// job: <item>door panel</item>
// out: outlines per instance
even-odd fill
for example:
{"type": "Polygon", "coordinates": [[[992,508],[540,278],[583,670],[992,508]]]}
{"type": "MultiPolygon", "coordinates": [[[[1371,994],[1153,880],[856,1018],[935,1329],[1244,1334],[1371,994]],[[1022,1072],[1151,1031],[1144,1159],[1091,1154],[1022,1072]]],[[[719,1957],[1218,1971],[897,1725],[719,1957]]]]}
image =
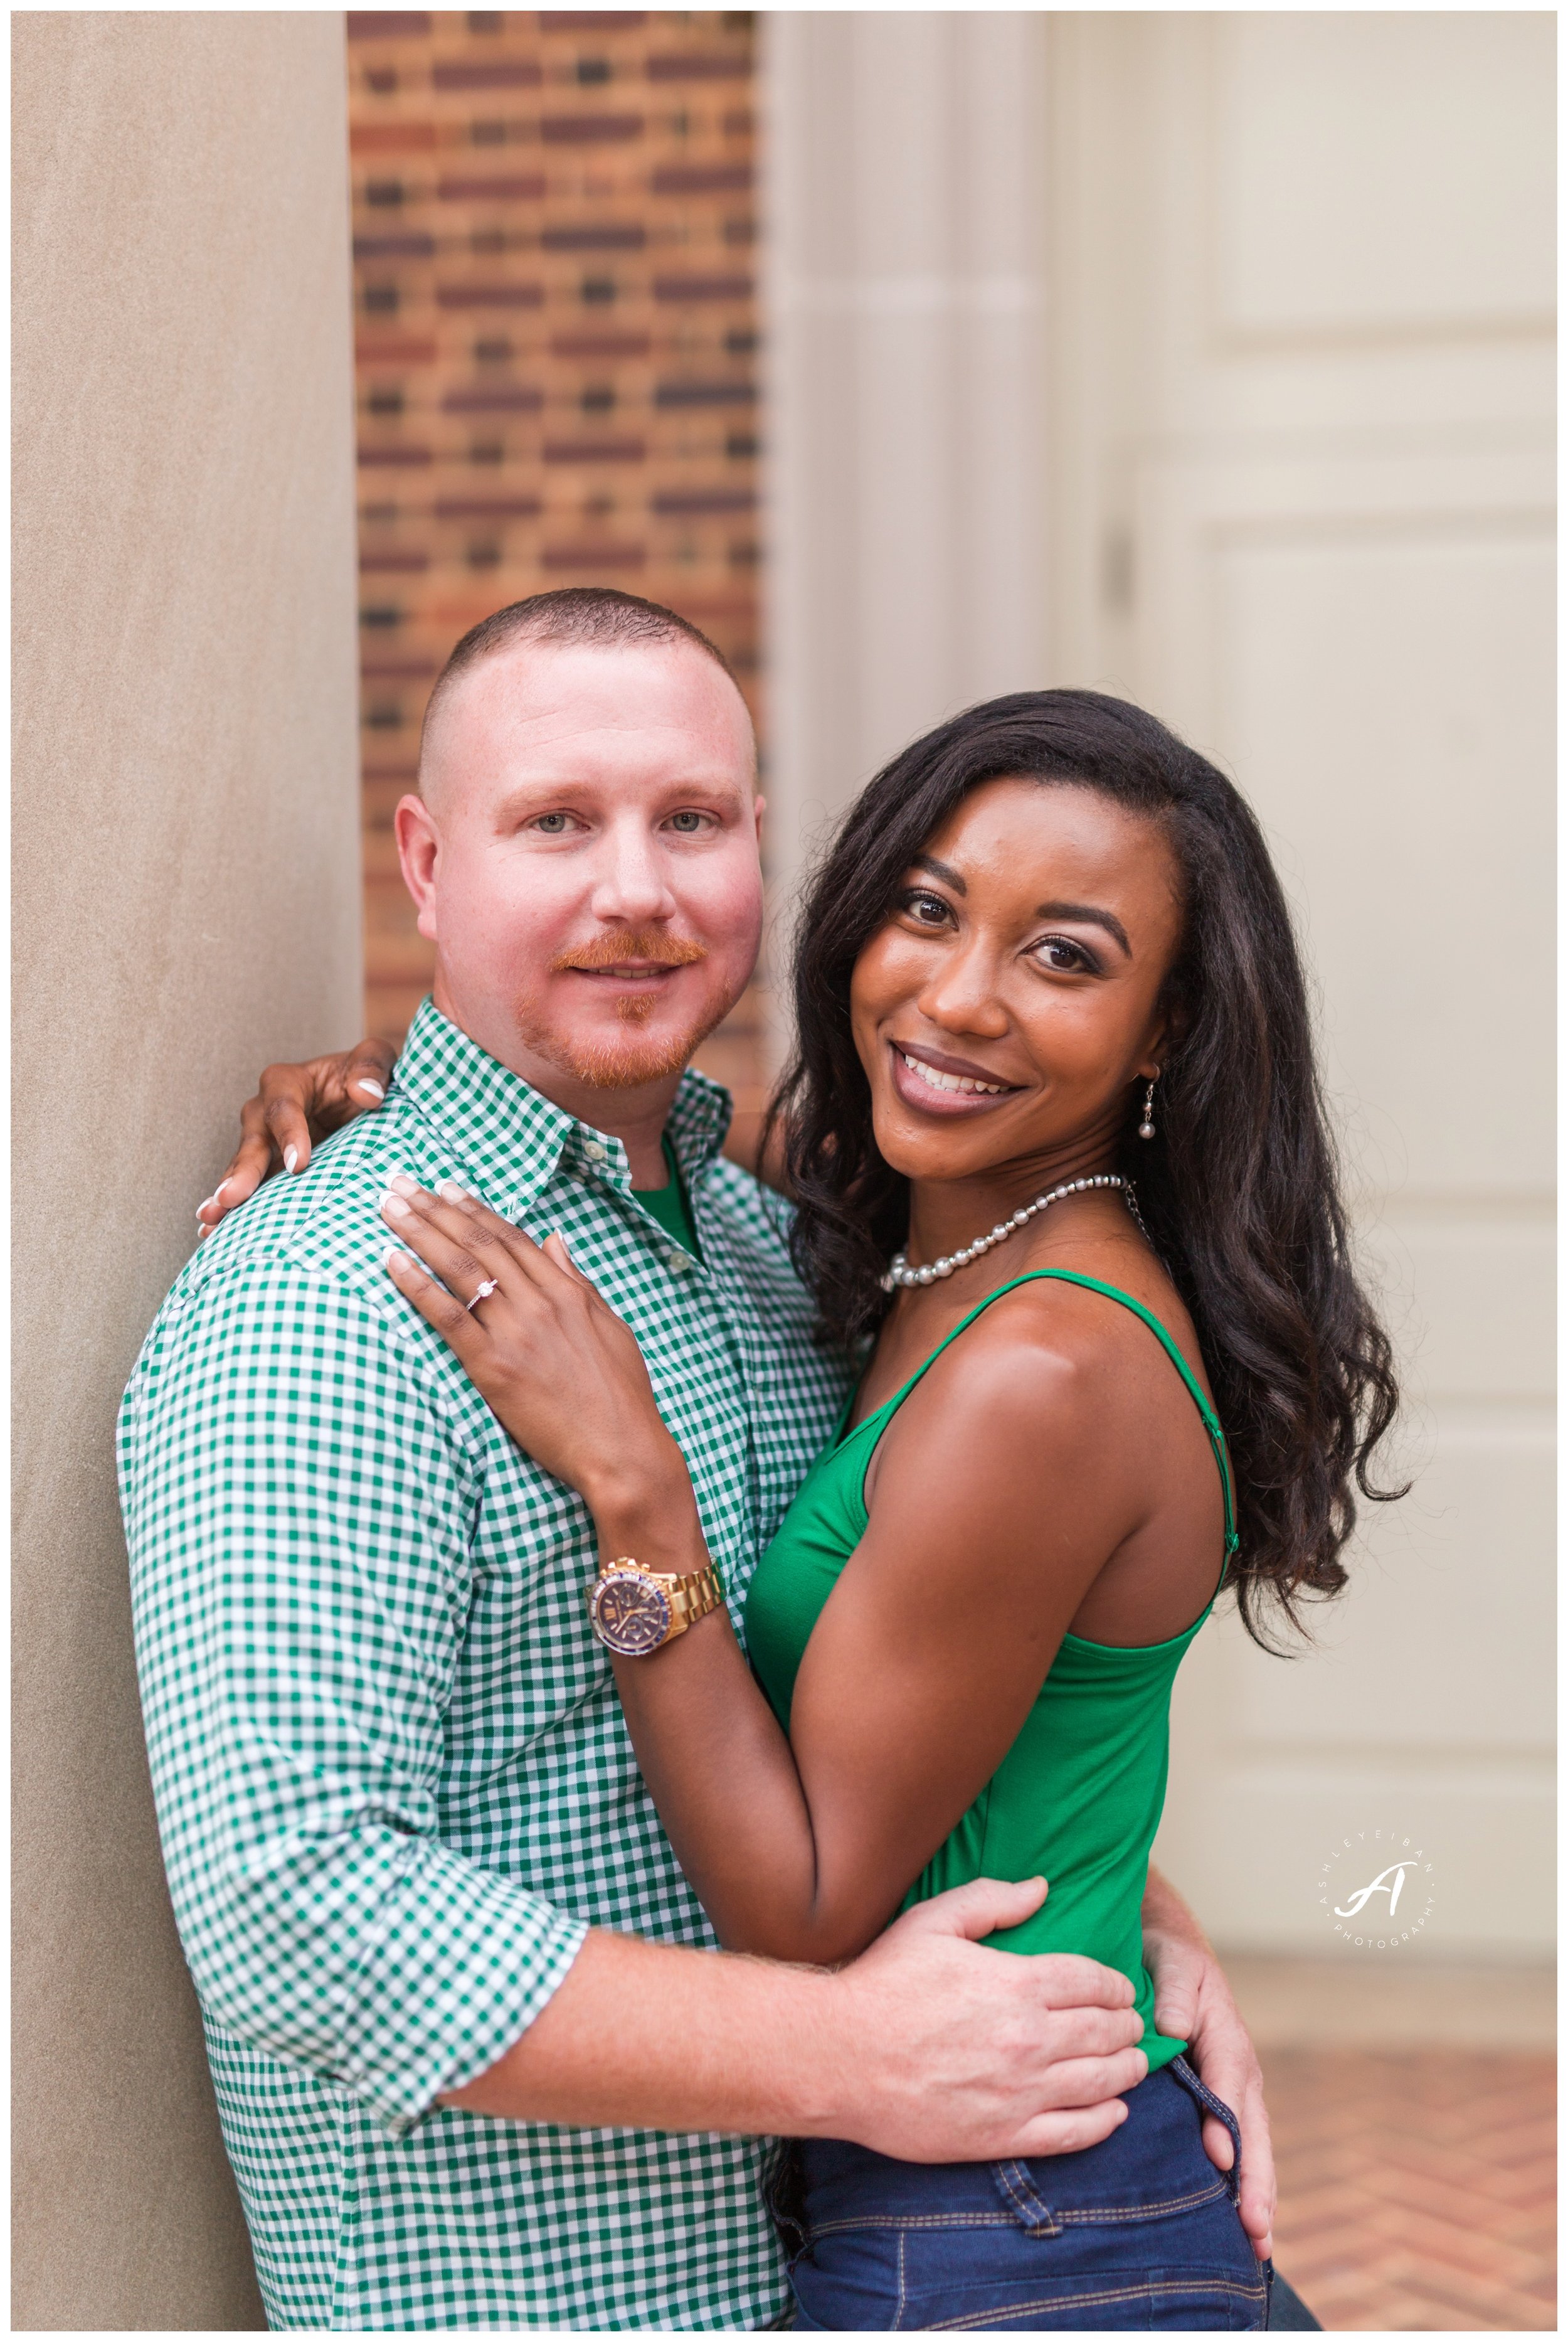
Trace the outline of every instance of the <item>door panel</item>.
{"type": "Polygon", "coordinates": [[[1228,331],[1243,335],[1373,336],[1550,327],[1554,298],[1553,69],[1551,20],[1543,14],[1423,14],[1414,28],[1400,15],[1372,11],[1323,17],[1245,11],[1215,25],[1213,227],[1217,317],[1228,331]]]}
{"type": "Polygon", "coordinates": [[[1419,1954],[1541,1950],[1551,1927],[1553,916],[1552,22],[1543,15],[1242,15],[1053,20],[1053,679],[1099,684],[1144,703],[1230,772],[1259,811],[1293,905],[1318,990],[1325,1080],[1343,1146],[1360,1246],[1397,1344],[1407,1403],[1390,1466],[1415,1477],[1401,1505],[1364,1508],[1343,1599],[1313,1613],[1316,1648],[1290,1662],[1259,1652],[1232,1617],[1201,1637],[1177,1684],[1170,1796],[1159,1857],[1232,1944],[1332,1950],[1313,1887],[1322,1855],[1348,1832],[1397,1826],[1429,1837],[1440,1896],[1419,1954]]]}

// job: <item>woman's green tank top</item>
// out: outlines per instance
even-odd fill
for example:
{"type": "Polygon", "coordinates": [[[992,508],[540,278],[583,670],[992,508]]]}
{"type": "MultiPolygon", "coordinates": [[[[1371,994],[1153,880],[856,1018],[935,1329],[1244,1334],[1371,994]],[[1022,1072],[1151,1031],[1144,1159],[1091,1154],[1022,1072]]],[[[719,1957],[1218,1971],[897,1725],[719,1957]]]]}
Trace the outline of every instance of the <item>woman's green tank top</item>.
{"type": "MultiPolygon", "coordinates": [[[[1150,1850],[1161,1816],[1167,1777],[1170,1690],[1181,1659],[1212,1608],[1212,1599],[1199,1618],[1176,1637],[1148,1646],[1113,1647],[1067,1634],[1020,1733],[998,1769],[908,1893],[904,1907],[983,1876],[1013,1881],[1039,1875],[1050,1882],[1044,1905],[1026,1922],[985,1939],[997,1947],[1022,1953],[1070,1952],[1090,1957],[1126,1975],[1134,1987],[1151,2072],[1169,2062],[1186,2045],[1154,2029],[1153,1984],[1144,1962],[1141,1916],[1150,1850]]],[[[787,1726],[795,1677],[815,1621],[869,1522],[863,1488],[872,1454],[892,1418],[936,1358],[990,1304],[1024,1283],[1052,1278],[1098,1292],[1137,1315],[1160,1339],[1202,1413],[1220,1469],[1224,1496],[1225,1552],[1220,1581],[1236,1544],[1231,1476],[1223,1432],[1209,1402],[1166,1329],[1133,1296],[1088,1276],[1043,1269],[1004,1284],[966,1316],[896,1394],[820,1456],[757,1567],[747,1597],[744,1626],[752,1665],[777,1716],[787,1726]]]]}

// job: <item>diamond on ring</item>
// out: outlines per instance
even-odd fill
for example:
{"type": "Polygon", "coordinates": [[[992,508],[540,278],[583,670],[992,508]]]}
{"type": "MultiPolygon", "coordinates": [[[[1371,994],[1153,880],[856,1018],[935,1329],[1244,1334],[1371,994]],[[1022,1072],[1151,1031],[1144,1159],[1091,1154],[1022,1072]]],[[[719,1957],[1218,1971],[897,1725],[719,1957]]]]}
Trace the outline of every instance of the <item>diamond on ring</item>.
{"type": "Polygon", "coordinates": [[[499,1290],[498,1279],[489,1278],[482,1281],[473,1296],[465,1306],[471,1313],[479,1302],[499,1290]]]}

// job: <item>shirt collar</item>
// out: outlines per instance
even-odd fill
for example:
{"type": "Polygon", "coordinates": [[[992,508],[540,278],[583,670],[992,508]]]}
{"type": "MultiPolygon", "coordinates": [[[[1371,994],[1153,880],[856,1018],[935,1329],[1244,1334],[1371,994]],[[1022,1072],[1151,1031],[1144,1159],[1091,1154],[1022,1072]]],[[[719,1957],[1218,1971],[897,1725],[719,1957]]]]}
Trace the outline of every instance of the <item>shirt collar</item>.
{"type": "MultiPolygon", "coordinates": [[[[403,1092],[444,1136],[460,1169],[504,1216],[520,1218],[559,1169],[598,1178],[623,1194],[631,1191],[630,1167],[622,1141],[578,1121],[489,1055],[438,1010],[427,996],[414,1016],[392,1076],[392,1089],[403,1092]]],[[[729,1095],[720,1085],[689,1067],[677,1090],[665,1127],[688,1190],[698,1183],[722,1146],[734,1111],[729,1095]]]]}
{"type": "Polygon", "coordinates": [[[693,1067],[687,1068],[674,1099],[665,1129],[688,1190],[696,1185],[720,1151],[730,1126],[734,1110],[732,1096],[723,1086],[693,1067]]]}

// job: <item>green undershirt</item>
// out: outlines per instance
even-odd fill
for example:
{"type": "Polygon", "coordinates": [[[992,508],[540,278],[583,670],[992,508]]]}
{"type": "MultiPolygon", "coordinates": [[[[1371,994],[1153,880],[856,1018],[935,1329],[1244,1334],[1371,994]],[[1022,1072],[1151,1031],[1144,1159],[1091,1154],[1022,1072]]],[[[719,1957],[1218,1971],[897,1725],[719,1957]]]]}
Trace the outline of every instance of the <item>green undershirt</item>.
{"type": "Polygon", "coordinates": [[[633,1188],[637,1202],[677,1244],[695,1259],[702,1258],[686,1194],[674,1149],[667,1136],[661,1141],[670,1177],[665,1185],[654,1189],[633,1188]]]}

